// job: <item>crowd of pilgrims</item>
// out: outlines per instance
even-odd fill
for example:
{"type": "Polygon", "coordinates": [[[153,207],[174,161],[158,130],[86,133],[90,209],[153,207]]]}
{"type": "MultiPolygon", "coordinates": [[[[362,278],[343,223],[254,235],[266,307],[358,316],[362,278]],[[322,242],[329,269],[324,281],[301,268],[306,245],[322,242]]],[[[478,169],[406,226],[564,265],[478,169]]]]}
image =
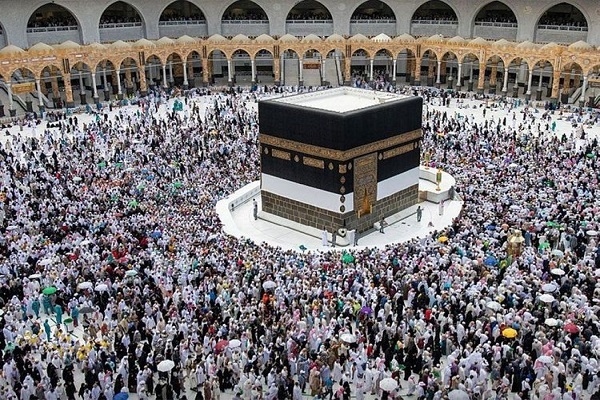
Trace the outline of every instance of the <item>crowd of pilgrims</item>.
{"type": "Polygon", "coordinates": [[[219,399],[223,393],[232,399],[391,398],[445,399],[454,392],[476,399],[597,399],[600,380],[597,272],[600,260],[594,233],[599,229],[597,143],[581,127],[596,124],[592,113],[514,108],[506,101],[470,102],[442,92],[419,91],[427,103],[421,148],[431,153],[431,167],[441,167],[455,177],[463,209],[452,225],[423,238],[377,248],[348,249],[355,259],[350,262],[337,250],[296,252],[224,235],[214,206],[218,200],[260,177],[256,101],[273,93],[189,91],[183,111],[172,111],[167,94],[157,91],[135,105],[82,122],[73,117],[58,121],[55,128],[7,135],[0,149],[0,205],[1,399],[122,399],[134,393],[141,399],[219,399]],[[509,255],[509,239],[517,230],[525,239],[519,252],[509,255]],[[572,118],[580,129],[556,131],[557,118],[572,118]],[[400,388],[387,392],[378,385],[384,378],[395,378],[400,388]],[[168,359],[175,365],[161,372],[157,366],[168,359]],[[487,112],[485,123],[473,115],[487,112]]]}

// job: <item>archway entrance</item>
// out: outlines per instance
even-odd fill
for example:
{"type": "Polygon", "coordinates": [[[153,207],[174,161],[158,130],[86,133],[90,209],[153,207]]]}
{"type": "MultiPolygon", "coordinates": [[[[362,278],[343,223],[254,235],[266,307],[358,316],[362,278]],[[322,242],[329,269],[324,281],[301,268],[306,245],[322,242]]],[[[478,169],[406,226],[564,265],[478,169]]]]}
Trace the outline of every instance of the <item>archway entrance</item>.
{"type": "Polygon", "coordinates": [[[137,40],[145,37],[145,32],[141,15],[134,7],[129,4],[122,1],[118,1],[110,5],[103,13],[100,18],[99,28],[100,42],[113,42],[119,40],[137,40]]]}
{"type": "Polygon", "coordinates": [[[30,17],[27,24],[27,42],[30,47],[39,42],[50,44],[57,44],[69,40],[81,44],[81,34],[79,24],[74,15],[64,7],[53,3],[48,3],[38,8],[30,17]]]}

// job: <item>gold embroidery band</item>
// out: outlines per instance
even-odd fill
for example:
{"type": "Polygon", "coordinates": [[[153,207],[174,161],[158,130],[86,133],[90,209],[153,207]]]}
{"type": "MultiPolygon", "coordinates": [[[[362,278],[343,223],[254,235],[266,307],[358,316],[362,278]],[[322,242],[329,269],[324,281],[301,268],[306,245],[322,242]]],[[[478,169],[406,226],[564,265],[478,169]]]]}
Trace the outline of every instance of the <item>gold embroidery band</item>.
{"type": "Polygon", "coordinates": [[[316,168],[324,169],[324,161],[308,157],[303,157],[303,164],[309,166],[315,167],[316,168]]]}
{"type": "Polygon", "coordinates": [[[278,158],[289,161],[291,160],[291,154],[288,152],[275,149],[272,149],[272,156],[278,158]]]}
{"type": "Polygon", "coordinates": [[[422,138],[422,130],[418,129],[413,131],[351,149],[343,151],[302,143],[265,134],[260,134],[259,139],[261,144],[280,148],[291,151],[331,160],[342,161],[353,159],[359,156],[367,154],[403,144],[418,139],[422,138]]]}
{"type": "Polygon", "coordinates": [[[411,142],[410,144],[404,145],[390,150],[383,153],[383,159],[387,159],[395,157],[413,150],[416,148],[411,142]]]}

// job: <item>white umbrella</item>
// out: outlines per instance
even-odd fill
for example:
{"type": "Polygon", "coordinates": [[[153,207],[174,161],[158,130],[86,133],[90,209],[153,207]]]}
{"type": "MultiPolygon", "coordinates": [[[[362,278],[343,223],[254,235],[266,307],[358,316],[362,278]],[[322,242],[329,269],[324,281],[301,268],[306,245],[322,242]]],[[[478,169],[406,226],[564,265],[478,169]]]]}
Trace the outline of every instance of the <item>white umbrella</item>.
{"type": "Polygon", "coordinates": [[[552,283],[548,283],[543,285],[542,284],[542,289],[544,292],[551,293],[557,290],[558,287],[554,284],[552,283]]]}
{"type": "Polygon", "coordinates": [[[29,279],[38,279],[42,277],[42,274],[38,273],[36,273],[31,275],[30,274],[29,279]]]}
{"type": "Polygon", "coordinates": [[[265,281],[262,285],[263,289],[267,290],[275,288],[277,286],[275,282],[270,280],[269,281],[265,281]]]}
{"type": "Polygon", "coordinates": [[[44,266],[48,265],[53,263],[52,259],[44,259],[40,261],[39,260],[38,264],[44,266]]]}
{"type": "Polygon", "coordinates": [[[540,296],[539,295],[539,300],[545,303],[550,303],[554,301],[556,299],[551,295],[546,293],[540,296]]]}
{"type": "Polygon", "coordinates": [[[238,339],[231,339],[233,340],[229,341],[229,347],[233,349],[233,348],[237,348],[241,346],[241,341],[238,339]]]}
{"type": "Polygon", "coordinates": [[[340,338],[343,342],[350,343],[355,343],[357,340],[356,336],[353,334],[349,333],[345,333],[341,335],[340,338]]]}
{"type": "Polygon", "coordinates": [[[565,274],[565,273],[562,269],[558,268],[554,268],[550,271],[553,275],[557,275],[561,276],[565,274]]]}
{"type": "Polygon", "coordinates": [[[499,311],[502,307],[502,306],[499,302],[495,301],[490,301],[486,303],[487,308],[488,308],[494,311],[499,311]]]}
{"type": "Polygon", "coordinates": [[[380,387],[382,390],[390,392],[394,390],[399,386],[397,381],[395,379],[391,378],[385,378],[380,381],[380,387]]]}
{"type": "Polygon", "coordinates": [[[78,182],[82,181],[82,178],[78,176],[74,177],[73,180],[74,182],[78,182]]]}
{"type": "Polygon", "coordinates": [[[79,243],[79,245],[84,246],[89,244],[92,243],[91,240],[87,239],[84,240],[79,243]]]}
{"type": "Polygon", "coordinates": [[[543,364],[548,364],[553,363],[554,359],[552,357],[545,355],[541,355],[543,356],[538,357],[536,361],[538,361],[543,364]]]}
{"type": "Polygon", "coordinates": [[[163,372],[167,372],[173,369],[175,365],[174,361],[170,360],[162,360],[157,366],[158,371],[163,372]]]}
{"type": "Polygon", "coordinates": [[[105,284],[99,284],[95,287],[95,291],[102,292],[102,291],[106,291],[108,290],[108,286],[105,284]]]}
{"type": "Polygon", "coordinates": [[[6,230],[10,231],[18,229],[18,226],[14,225],[10,225],[8,226],[7,226],[6,230]]]}
{"type": "Polygon", "coordinates": [[[451,400],[470,400],[469,394],[462,390],[457,389],[450,391],[448,394],[448,399],[451,400]]]}
{"type": "Polygon", "coordinates": [[[552,326],[550,327],[557,326],[559,321],[557,319],[553,318],[548,318],[545,320],[545,324],[548,326],[552,326]]]}
{"type": "Polygon", "coordinates": [[[126,271],[125,275],[128,277],[133,277],[137,275],[139,273],[135,270],[130,270],[126,271]]]}
{"type": "Polygon", "coordinates": [[[586,231],[586,233],[588,236],[597,236],[598,234],[599,233],[595,230],[590,230],[586,231]]]}
{"type": "Polygon", "coordinates": [[[87,282],[82,282],[78,284],[77,288],[79,289],[88,290],[92,288],[93,286],[92,282],[88,282],[86,281],[87,282]]]}
{"type": "Polygon", "coordinates": [[[563,258],[564,256],[564,252],[560,250],[556,249],[552,251],[551,254],[559,258],[563,258]]]}

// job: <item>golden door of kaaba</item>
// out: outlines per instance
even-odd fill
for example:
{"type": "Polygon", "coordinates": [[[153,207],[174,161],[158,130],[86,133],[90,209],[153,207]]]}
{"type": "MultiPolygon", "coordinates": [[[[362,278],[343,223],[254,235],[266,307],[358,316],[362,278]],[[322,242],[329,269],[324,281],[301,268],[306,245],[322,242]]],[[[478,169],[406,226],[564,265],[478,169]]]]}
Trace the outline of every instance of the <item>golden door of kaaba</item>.
{"type": "Polygon", "coordinates": [[[372,153],[355,159],[354,162],[354,211],[357,212],[359,218],[372,212],[372,207],[375,203],[377,199],[377,185],[378,181],[377,176],[377,153],[372,153]]]}

